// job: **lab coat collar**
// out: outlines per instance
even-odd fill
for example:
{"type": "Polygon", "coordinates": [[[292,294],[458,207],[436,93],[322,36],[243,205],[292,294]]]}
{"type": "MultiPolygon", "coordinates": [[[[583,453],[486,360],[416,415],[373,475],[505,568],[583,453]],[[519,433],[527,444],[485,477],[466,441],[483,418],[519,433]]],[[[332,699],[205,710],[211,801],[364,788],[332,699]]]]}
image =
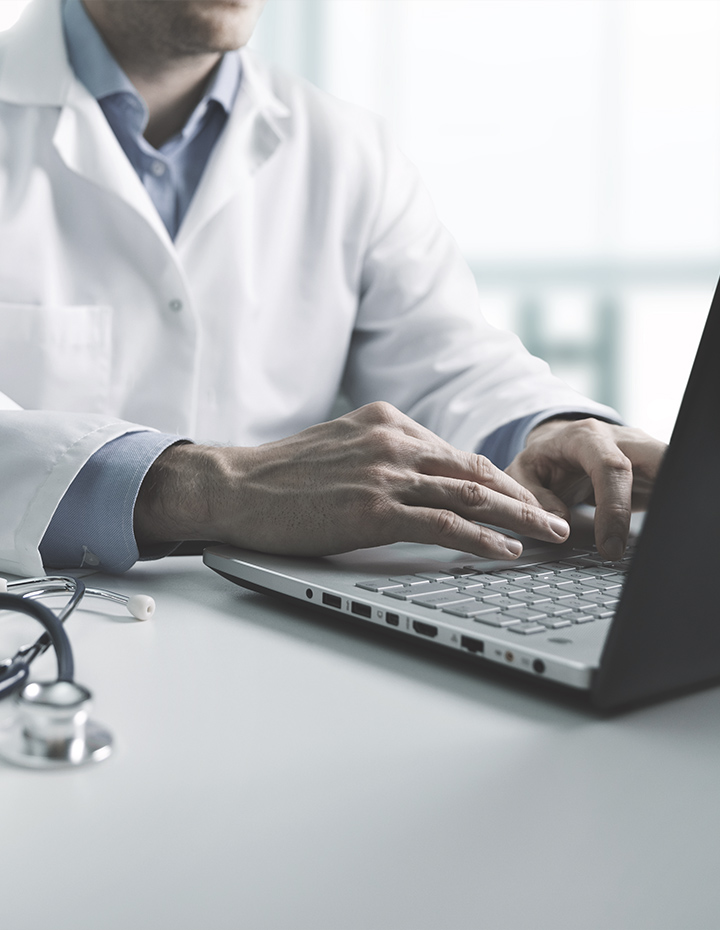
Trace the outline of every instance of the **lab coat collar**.
{"type": "MultiPolygon", "coordinates": [[[[75,77],[68,60],[63,34],[60,0],[33,0],[17,25],[5,38],[0,77],[0,100],[17,105],[57,107],[61,109],[54,139],[58,153],[71,170],[100,186],[114,192],[145,217],[168,247],[172,249],[172,243],[149,196],[102,115],[94,98],[75,77]]],[[[290,111],[273,93],[269,78],[251,53],[242,49],[243,77],[235,105],[197,190],[176,240],[186,241],[233,197],[240,191],[247,178],[272,155],[284,136],[282,123],[290,111]]]]}
{"type": "Polygon", "coordinates": [[[3,55],[0,73],[0,100],[19,105],[63,106],[74,77],[68,61],[62,31],[60,0],[33,0],[23,13],[19,22],[3,39],[3,55]]]}

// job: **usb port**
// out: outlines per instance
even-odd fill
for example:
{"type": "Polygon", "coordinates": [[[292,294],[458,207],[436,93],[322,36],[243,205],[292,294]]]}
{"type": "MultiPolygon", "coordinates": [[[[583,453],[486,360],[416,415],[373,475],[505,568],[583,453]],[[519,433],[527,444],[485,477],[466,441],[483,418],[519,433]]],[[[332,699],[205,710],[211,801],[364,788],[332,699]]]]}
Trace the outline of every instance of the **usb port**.
{"type": "Polygon", "coordinates": [[[398,626],[399,624],[399,616],[395,613],[391,612],[387,612],[385,617],[387,625],[398,626]]]}
{"type": "Polygon", "coordinates": [[[371,617],[372,610],[370,606],[360,603],[352,601],[351,604],[351,613],[367,618],[371,617]]]}
{"type": "Polygon", "coordinates": [[[322,603],[328,606],[340,609],[341,607],[341,600],[340,596],[335,595],[327,593],[322,593],[322,603]]]}
{"type": "Polygon", "coordinates": [[[413,629],[420,635],[433,638],[437,636],[438,632],[438,628],[433,625],[417,621],[413,621],[413,629]]]}
{"type": "Polygon", "coordinates": [[[461,647],[473,653],[484,653],[484,642],[480,640],[467,636],[461,636],[461,647]]]}

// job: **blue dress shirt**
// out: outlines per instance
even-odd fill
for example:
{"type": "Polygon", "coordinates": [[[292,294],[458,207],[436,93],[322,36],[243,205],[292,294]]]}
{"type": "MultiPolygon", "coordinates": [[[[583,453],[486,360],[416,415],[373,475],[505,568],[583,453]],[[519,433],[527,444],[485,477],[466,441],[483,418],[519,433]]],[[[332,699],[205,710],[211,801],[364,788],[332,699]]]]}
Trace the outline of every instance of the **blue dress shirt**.
{"type": "MultiPolygon", "coordinates": [[[[223,56],[203,96],[181,131],[156,150],[143,136],[148,120],[147,106],[111,54],[79,0],[63,0],[63,25],[69,61],[76,75],[97,100],[118,141],[147,190],[171,237],[175,238],[213,148],[222,131],[240,87],[242,72],[240,56],[231,52],[223,56]]],[[[139,553],[133,530],[134,506],[142,481],[155,460],[164,450],[184,437],[139,430],[117,438],[95,453],[82,469],[64,495],[41,542],[40,553],[47,568],[94,566],[108,572],[124,572],[139,558],[156,558],[170,551],[167,547],[139,553]]],[[[508,423],[486,438],[479,451],[504,469],[521,449],[530,430],[545,418],[568,413],[560,410],[542,412],[508,423]]]]}

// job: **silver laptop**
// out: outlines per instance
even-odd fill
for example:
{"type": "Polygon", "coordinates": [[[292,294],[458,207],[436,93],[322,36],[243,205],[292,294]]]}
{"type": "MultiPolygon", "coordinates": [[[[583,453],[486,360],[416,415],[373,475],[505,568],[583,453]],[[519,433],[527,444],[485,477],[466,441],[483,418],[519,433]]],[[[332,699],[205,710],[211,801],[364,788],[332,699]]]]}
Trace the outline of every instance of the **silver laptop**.
{"type": "Polygon", "coordinates": [[[716,592],[720,575],[720,547],[716,530],[720,520],[720,289],[718,285],[668,450],[640,533],[620,563],[606,563],[575,531],[570,542],[556,548],[525,539],[525,553],[513,563],[483,560],[466,553],[408,543],[362,550],[336,556],[308,559],[267,555],[224,545],[205,549],[204,563],[223,576],[252,590],[288,597],[333,612],[339,621],[348,617],[473,657],[479,670],[489,661],[531,676],[587,691],[596,707],[613,708],[720,681],[720,609],[716,592]]]}

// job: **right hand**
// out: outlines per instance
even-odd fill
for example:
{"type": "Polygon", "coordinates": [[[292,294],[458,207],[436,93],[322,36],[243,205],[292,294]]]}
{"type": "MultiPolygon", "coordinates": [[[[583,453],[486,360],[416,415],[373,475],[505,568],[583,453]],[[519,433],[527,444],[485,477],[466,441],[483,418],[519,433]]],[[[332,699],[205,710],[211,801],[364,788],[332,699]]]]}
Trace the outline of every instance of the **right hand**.
{"type": "Polygon", "coordinates": [[[210,539],[260,551],[296,555],[323,555],[402,541],[441,545],[491,559],[515,559],[522,551],[521,543],[484,523],[554,543],[564,542],[570,532],[566,521],[544,510],[532,494],[482,456],[458,450],[387,403],[377,402],[290,437],[253,448],[176,445],[163,452],[147,474],[135,507],[135,532],[139,545],[193,539],[210,539]]]}

